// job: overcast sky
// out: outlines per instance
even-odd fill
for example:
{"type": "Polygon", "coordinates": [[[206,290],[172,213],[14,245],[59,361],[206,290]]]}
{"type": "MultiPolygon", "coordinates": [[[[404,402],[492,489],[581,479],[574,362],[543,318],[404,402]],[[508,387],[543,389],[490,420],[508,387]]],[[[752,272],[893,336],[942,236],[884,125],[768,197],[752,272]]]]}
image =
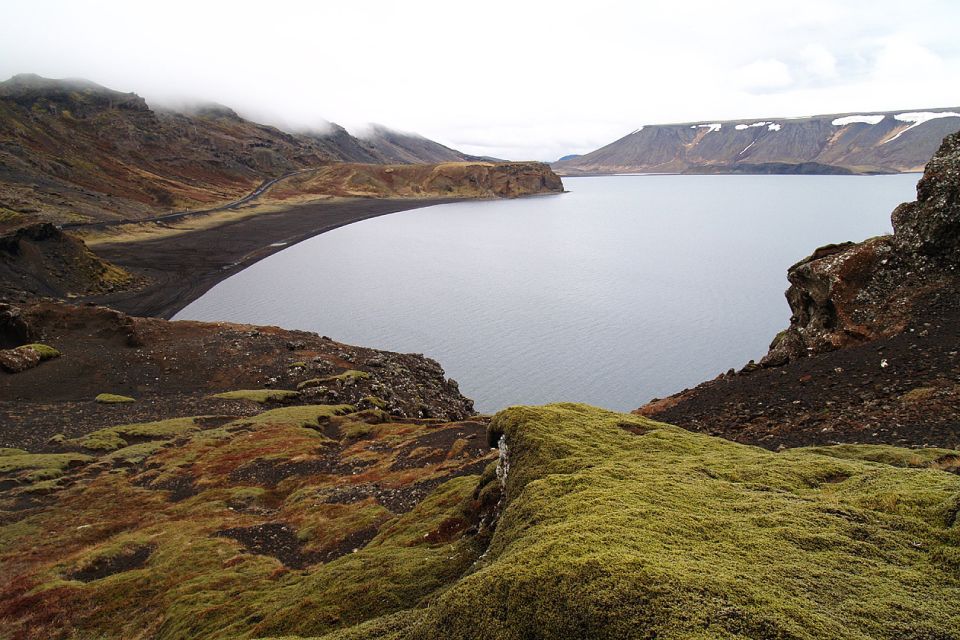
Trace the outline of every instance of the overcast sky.
{"type": "Polygon", "coordinates": [[[138,92],[152,104],[210,100],[231,106],[243,115],[289,128],[316,127],[330,119],[356,131],[369,121],[421,134],[467,152],[516,159],[554,160],[561,155],[591,151],[645,124],[930,107],[960,106],[960,2],[953,0],[748,1],[723,3],[714,1],[535,2],[523,0],[433,1],[248,2],[240,1],[93,2],[0,0],[0,77],[28,71],[50,77],[83,77],[118,90],[138,92]]]}

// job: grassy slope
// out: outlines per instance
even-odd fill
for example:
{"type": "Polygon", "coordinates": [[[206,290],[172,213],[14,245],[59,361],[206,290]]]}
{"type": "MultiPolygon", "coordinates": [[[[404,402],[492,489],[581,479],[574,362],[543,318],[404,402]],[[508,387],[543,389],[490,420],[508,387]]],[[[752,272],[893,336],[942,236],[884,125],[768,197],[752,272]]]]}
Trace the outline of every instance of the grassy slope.
{"type": "MultiPolygon", "coordinates": [[[[328,639],[362,638],[751,638],[960,638],[960,530],[955,522],[960,501],[960,478],[938,470],[895,467],[851,458],[871,457],[867,449],[831,451],[831,457],[800,449],[778,454],[575,404],[512,409],[497,414],[490,428],[505,435],[510,450],[506,508],[482,567],[422,609],[373,621],[364,627],[333,634],[328,639]],[[645,435],[635,435],[619,425],[636,425],[645,435]]],[[[905,454],[894,457],[898,463],[927,461],[905,454]]]]}

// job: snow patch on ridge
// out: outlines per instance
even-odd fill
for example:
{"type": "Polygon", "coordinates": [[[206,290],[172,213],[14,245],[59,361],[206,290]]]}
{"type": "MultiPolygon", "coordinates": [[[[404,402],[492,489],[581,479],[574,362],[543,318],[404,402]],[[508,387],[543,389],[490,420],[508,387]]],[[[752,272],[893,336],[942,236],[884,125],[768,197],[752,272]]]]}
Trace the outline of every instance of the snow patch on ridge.
{"type": "Polygon", "coordinates": [[[760,122],[756,122],[752,124],[746,125],[748,124],[739,124],[735,126],[735,129],[739,131],[748,129],[749,128],[760,127],[772,124],[771,122],[763,121],[760,122]]]}
{"type": "Polygon", "coordinates": [[[779,131],[782,125],[768,121],[761,121],[750,124],[739,124],[734,127],[736,131],[742,131],[747,129],[752,128],[767,126],[769,131],[779,131]]]}
{"type": "Polygon", "coordinates": [[[912,124],[895,135],[882,143],[882,145],[895,140],[908,131],[930,120],[948,117],[960,117],[960,113],[952,112],[910,112],[899,114],[894,116],[895,119],[902,122],[908,122],[912,124]]]}
{"type": "Polygon", "coordinates": [[[835,126],[844,126],[849,124],[860,123],[875,125],[882,121],[886,117],[883,115],[850,115],[852,116],[841,117],[833,120],[831,124],[835,126]]]}
{"type": "Polygon", "coordinates": [[[722,128],[722,123],[711,123],[707,124],[692,125],[691,129],[702,128],[706,128],[708,129],[707,133],[718,131],[722,128]]]}

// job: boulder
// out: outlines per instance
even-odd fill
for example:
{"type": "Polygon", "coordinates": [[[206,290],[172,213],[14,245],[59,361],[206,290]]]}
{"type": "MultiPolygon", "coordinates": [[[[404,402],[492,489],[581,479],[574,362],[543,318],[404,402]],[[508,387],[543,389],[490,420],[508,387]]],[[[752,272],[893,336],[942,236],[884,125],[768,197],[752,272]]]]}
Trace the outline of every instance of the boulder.
{"type": "Polygon", "coordinates": [[[22,346],[12,349],[0,350],[0,368],[10,373],[18,373],[35,367],[41,362],[41,354],[29,346],[22,346]]]}

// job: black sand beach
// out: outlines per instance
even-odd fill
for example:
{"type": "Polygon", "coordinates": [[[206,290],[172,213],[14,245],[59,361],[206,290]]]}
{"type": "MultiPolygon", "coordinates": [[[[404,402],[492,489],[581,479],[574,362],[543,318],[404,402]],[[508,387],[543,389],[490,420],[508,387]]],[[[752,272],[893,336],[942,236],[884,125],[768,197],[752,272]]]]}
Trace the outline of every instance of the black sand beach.
{"type": "Polygon", "coordinates": [[[168,319],[221,281],[269,255],[308,238],[354,222],[395,212],[452,202],[457,199],[433,199],[413,200],[365,199],[304,204],[280,211],[260,213],[216,226],[150,240],[98,244],[94,249],[97,254],[117,265],[148,278],[149,284],[143,288],[88,298],[83,301],[106,305],[132,315],[157,317],[168,319]]]}

